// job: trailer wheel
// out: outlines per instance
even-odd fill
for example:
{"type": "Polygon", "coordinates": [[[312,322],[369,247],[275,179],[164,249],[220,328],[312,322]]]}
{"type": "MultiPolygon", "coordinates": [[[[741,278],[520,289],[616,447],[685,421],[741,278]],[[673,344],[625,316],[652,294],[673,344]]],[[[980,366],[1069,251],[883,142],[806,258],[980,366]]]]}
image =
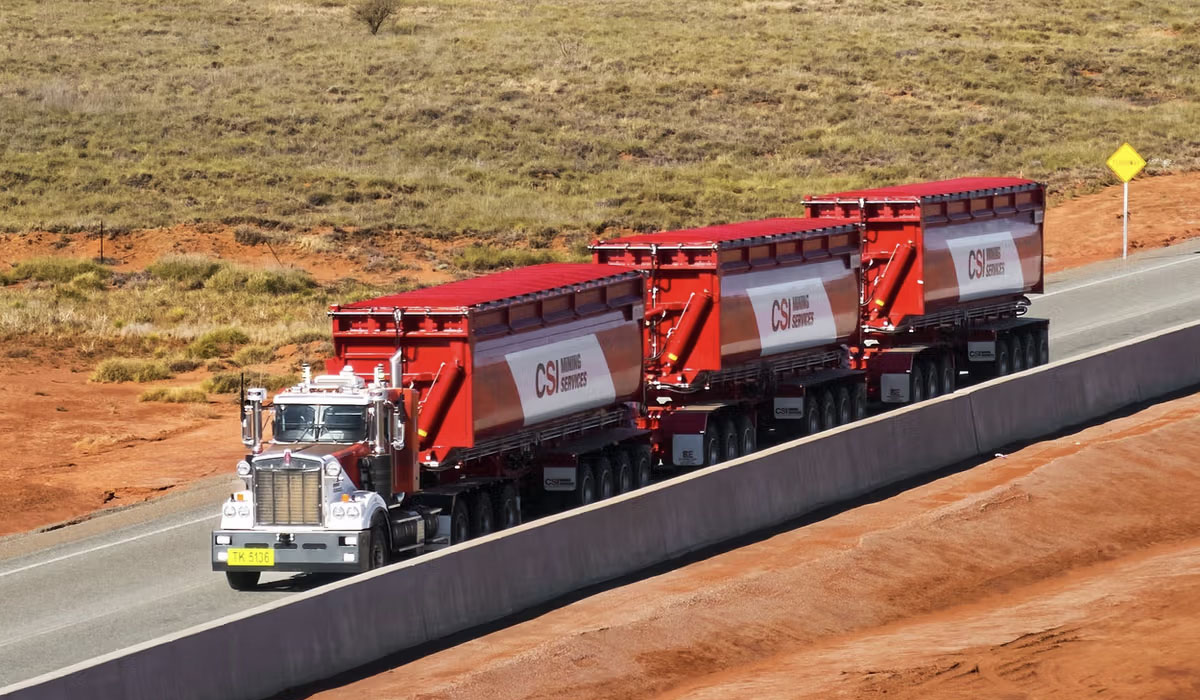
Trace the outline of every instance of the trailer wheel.
{"type": "Polygon", "coordinates": [[[574,493],[574,504],[580,506],[589,505],[596,501],[596,486],[595,477],[591,465],[585,463],[581,460],[577,470],[576,485],[576,489],[574,493]]]}
{"type": "Polygon", "coordinates": [[[750,419],[745,416],[738,416],[735,421],[736,431],[739,438],[739,456],[743,456],[751,454],[757,450],[756,446],[757,432],[753,423],[750,419]]]}
{"type": "Polygon", "coordinates": [[[612,497],[616,492],[614,473],[611,460],[605,455],[601,454],[596,460],[593,467],[595,471],[597,500],[605,500],[612,497]]]}
{"type": "Polygon", "coordinates": [[[1015,333],[1010,336],[1009,342],[1010,344],[1010,362],[1012,369],[1012,373],[1017,373],[1022,371],[1027,368],[1025,361],[1026,352],[1024,334],[1015,333]]]}
{"type": "Polygon", "coordinates": [[[940,395],[941,378],[938,369],[937,361],[931,360],[923,363],[923,372],[925,376],[926,387],[925,394],[926,398],[934,398],[940,395]]]}
{"type": "Polygon", "coordinates": [[[231,589],[239,591],[245,591],[254,590],[257,586],[260,578],[261,572],[253,571],[226,571],[227,582],[231,589]]]}
{"type": "Polygon", "coordinates": [[[506,484],[502,489],[494,494],[493,504],[495,515],[496,530],[503,530],[518,526],[521,522],[520,511],[517,504],[516,489],[510,484],[506,484]]]}
{"type": "Polygon", "coordinates": [[[1022,334],[1024,353],[1024,367],[1027,369],[1032,368],[1038,365],[1038,343],[1037,332],[1034,331],[1027,334],[1022,334]]]}
{"type": "Polygon", "coordinates": [[[494,530],[495,519],[491,500],[486,492],[480,492],[473,500],[471,507],[471,538],[479,537],[491,534],[494,530]]]}
{"type": "Polygon", "coordinates": [[[642,444],[630,450],[635,478],[635,488],[640,488],[650,484],[653,476],[653,471],[650,447],[642,444]]]}
{"type": "Polygon", "coordinates": [[[822,391],[820,399],[821,413],[821,430],[827,430],[836,427],[837,412],[836,405],[836,400],[832,391],[822,391]]]}
{"type": "Polygon", "coordinates": [[[953,393],[956,388],[957,374],[953,362],[949,357],[944,357],[938,365],[939,373],[941,377],[941,393],[944,395],[953,393]]]}
{"type": "Polygon", "coordinates": [[[1037,348],[1036,352],[1037,356],[1037,363],[1041,365],[1049,363],[1050,357],[1048,342],[1048,328],[1039,328],[1036,332],[1036,338],[1037,348]]]}
{"type": "Polygon", "coordinates": [[[1011,371],[1010,354],[1010,345],[1007,338],[998,338],[996,342],[995,376],[999,377],[1008,375],[1011,371]]]}
{"type": "Polygon", "coordinates": [[[619,494],[627,493],[635,488],[635,478],[632,460],[627,450],[622,449],[618,449],[613,452],[611,460],[614,466],[614,472],[616,493],[619,494]]]}
{"type": "Polygon", "coordinates": [[[735,459],[739,456],[740,438],[734,422],[727,418],[722,418],[716,423],[721,440],[721,449],[722,457],[721,461],[727,461],[735,459]]]}
{"type": "Polygon", "coordinates": [[[459,496],[455,501],[451,514],[450,534],[451,540],[451,544],[457,544],[466,541],[470,536],[470,519],[468,509],[465,502],[465,496],[459,496]]]}
{"type": "Polygon", "coordinates": [[[847,424],[853,420],[853,408],[850,393],[847,387],[843,386],[837,388],[836,393],[836,417],[837,425],[843,425],[847,424]]]}
{"type": "Polygon", "coordinates": [[[910,403],[918,403],[924,400],[925,381],[924,380],[922,363],[914,362],[910,370],[910,403]]]}
{"type": "Polygon", "coordinates": [[[715,422],[710,421],[707,427],[704,437],[705,462],[704,466],[711,466],[720,462],[723,454],[721,440],[720,428],[715,422]]]}
{"type": "Polygon", "coordinates": [[[811,435],[816,434],[822,429],[821,422],[821,408],[820,395],[816,392],[810,392],[805,401],[805,435],[811,435]]]}
{"type": "Polygon", "coordinates": [[[370,546],[367,553],[369,569],[376,569],[387,565],[390,560],[390,548],[386,526],[377,518],[371,527],[370,546]]]}
{"type": "Polygon", "coordinates": [[[853,420],[864,420],[867,416],[868,402],[867,387],[865,383],[860,382],[854,386],[851,393],[852,401],[852,408],[853,420]]]}

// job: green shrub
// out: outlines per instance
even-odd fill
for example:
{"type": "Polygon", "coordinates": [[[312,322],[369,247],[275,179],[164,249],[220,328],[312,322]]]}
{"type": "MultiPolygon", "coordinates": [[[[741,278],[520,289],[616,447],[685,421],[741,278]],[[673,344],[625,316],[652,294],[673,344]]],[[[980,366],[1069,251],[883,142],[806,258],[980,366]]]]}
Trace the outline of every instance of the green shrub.
{"type": "Polygon", "coordinates": [[[306,271],[297,269],[271,269],[267,270],[258,270],[250,273],[247,283],[247,289],[252,292],[278,295],[308,291],[314,288],[316,284],[306,271]]]}
{"type": "Polygon", "coordinates": [[[254,227],[246,225],[242,225],[237,227],[234,232],[234,239],[237,243],[248,246],[254,246],[269,240],[269,236],[262,231],[254,227]]]}
{"type": "Polygon", "coordinates": [[[134,359],[130,358],[109,358],[102,361],[96,368],[91,377],[91,381],[102,383],[117,383],[133,381],[144,382],[168,379],[174,376],[165,363],[158,361],[134,359]]]}
{"type": "Polygon", "coordinates": [[[188,372],[196,369],[203,364],[200,360],[182,356],[177,356],[167,360],[166,365],[171,372],[178,373],[188,372]]]}
{"type": "Polygon", "coordinates": [[[242,366],[270,363],[274,358],[274,353],[273,349],[267,346],[249,346],[243,348],[234,354],[232,358],[235,365],[242,366]]]}
{"type": "Polygon", "coordinates": [[[5,284],[26,280],[45,281],[60,283],[68,283],[81,276],[92,273],[98,281],[111,277],[111,270],[87,259],[45,257],[21,261],[5,275],[5,284]]]}
{"type": "Polygon", "coordinates": [[[496,248],[491,246],[473,245],[467,248],[455,258],[455,265],[462,269],[474,271],[482,271],[521,267],[535,264],[558,261],[560,257],[557,253],[547,250],[533,250],[502,248],[496,248]]]}
{"type": "Polygon", "coordinates": [[[225,394],[230,394],[238,392],[240,388],[264,387],[269,391],[275,391],[292,385],[298,382],[298,378],[295,374],[283,375],[274,375],[267,373],[249,371],[251,372],[227,372],[219,373],[204,382],[203,388],[210,393],[225,394]]]}
{"type": "Polygon", "coordinates": [[[204,288],[221,292],[231,292],[244,289],[250,274],[244,269],[230,265],[224,265],[205,281],[204,288]]]}
{"type": "Polygon", "coordinates": [[[228,356],[234,352],[237,348],[250,342],[249,336],[239,329],[231,327],[214,329],[202,335],[193,341],[187,348],[188,356],[203,359],[228,356]]]}
{"type": "Polygon", "coordinates": [[[139,401],[146,402],[189,403],[206,403],[208,399],[207,394],[202,390],[197,388],[177,387],[158,387],[144,391],[139,397],[139,401]]]}
{"type": "Polygon", "coordinates": [[[107,286],[106,278],[107,277],[94,270],[79,274],[73,277],[70,283],[71,287],[78,292],[95,291],[101,290],[107,286]]]}
{"type": "Polygon", "coordinates": [[[154,277],[162,280],[173,281],[190,288],[197,288],[224,267],[222,263],[202,255],[191,254],[163,256],[146,268],[147,272],[154,277]]]}

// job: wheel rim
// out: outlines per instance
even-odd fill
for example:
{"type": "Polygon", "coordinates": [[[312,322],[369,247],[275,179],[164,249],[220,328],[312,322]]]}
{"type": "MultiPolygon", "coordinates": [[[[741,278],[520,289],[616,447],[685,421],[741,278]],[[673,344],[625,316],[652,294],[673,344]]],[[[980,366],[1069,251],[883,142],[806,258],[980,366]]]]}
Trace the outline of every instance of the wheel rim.
{"type": "Polygon", "coordinates": [[[742,444],[743,454],[752,454],[755,450],[753,432],[753,428],[747,428],[743,435],[743,439],[742,444]]]}
{"type": "Polygon", "coordinates": [[[939,385],[938,376],[936,372],[936,367],[932,367],[926,374],[926,389],[925,393],[928,398],[933,398],[939,395],[939,385]]]}
{"type": "Polygon", "coordinates": [[[725,459],[728,460],[736,459],[739,455],[738,444],[735,434],[729,434],[727,442],[725,459]]]}
{"type": "Polygon", "coordinates": [[[912,403],[915,403],[924,400],[924,381],[919,371],[914,370],[911,380],[912,389],[910,398],[912,403]]]}
{"type": "Polygon", "coordinates": [[[943,394],[951,394],[954,390],[955,376],[953,367],[948,366],[944,368],[942,373],[943,381],[943,394]]]}
{"type": "Polygon", "coordinates": [[[581,491],[581,500],[584,505],[592,503],[595,498],[595,487],[594,482],[591,478],[585,477],[581,491]]]}
{"type": "Polygon", "coordinates": [[[621,473],[621,477],[619,481],[620,492],[624,493],[630,491],[633,487],[633,481],[632,468],[628,466],[622,468],[621,473]]]}
{"type": "Polygon", "coordinates": [[[605,473],[600,477],[599,494],[601,499],[607,499],[613,495],[613,479],[610,471],[605,473]]]}
{"type": "Polygon", "coordinates": [[[461,518],[455,528],[455,540],[458,542],[466,541],[469,536],[469,528],[465,518],[461,518]]]}
{"type": "Polygon", "coordinates": [[[1003,376],[1009,374],[1009,359],[1006,350],[1003,350],[998,357],[997,364],[998,374],[1003,376]]]}
{"type": "Polygon", "coordinates": [[[720,460],[720,455],[719,446],[715,440],[710,442],[708,453],[709,451],[709,465],[717,464],[720,460]]]}

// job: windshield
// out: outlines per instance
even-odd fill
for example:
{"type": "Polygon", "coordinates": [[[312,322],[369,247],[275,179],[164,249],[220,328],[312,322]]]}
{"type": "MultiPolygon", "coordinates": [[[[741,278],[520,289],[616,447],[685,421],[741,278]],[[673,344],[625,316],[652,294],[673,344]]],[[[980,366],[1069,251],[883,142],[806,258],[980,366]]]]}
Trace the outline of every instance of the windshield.
{"type": "Polygon", "coordinates": [[[366,407],[347,405],[275,405],[273,428],[273,441],[285,443],[296,442],[348,443],[358,442],[366,439],[366,407]]]}

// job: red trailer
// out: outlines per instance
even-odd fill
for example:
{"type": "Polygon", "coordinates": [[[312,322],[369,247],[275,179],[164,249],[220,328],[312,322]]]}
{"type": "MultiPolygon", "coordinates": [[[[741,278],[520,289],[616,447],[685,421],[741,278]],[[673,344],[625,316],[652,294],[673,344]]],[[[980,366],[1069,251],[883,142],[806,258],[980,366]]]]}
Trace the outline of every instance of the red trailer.
{"type": "Polygon", "coordinates": [[[871,397],[886,403],[917,401],[954,390],[960,372],[994,377],[1048,361],[1048,320],[1023,317],[1030,301],[1024,295],[1043,291],[1043,224],[1045,193],[1043,184],[1016,178],[963,178],[951,180],[849,192],[805,198],[806,214],[818,220],[856,219],[865,225],[862,248],[863,272],[863,338],[851,361],[868,372],[871,397]]]}
{"type": "Polygon", "coordinates": [[[591,247],[596,263],[639,269],[647,274],[644,348],[647,398],[642,424],[652,431],[655,454],[665,464],[679,466],[708,465],[754,451],[758,431],[802,426],[812,433],[865,415],[864,373],[847,367],[847,347],[858,334],[860,226],[856,220],[774,219],[626,237],[597,242],[591,247]]]}

